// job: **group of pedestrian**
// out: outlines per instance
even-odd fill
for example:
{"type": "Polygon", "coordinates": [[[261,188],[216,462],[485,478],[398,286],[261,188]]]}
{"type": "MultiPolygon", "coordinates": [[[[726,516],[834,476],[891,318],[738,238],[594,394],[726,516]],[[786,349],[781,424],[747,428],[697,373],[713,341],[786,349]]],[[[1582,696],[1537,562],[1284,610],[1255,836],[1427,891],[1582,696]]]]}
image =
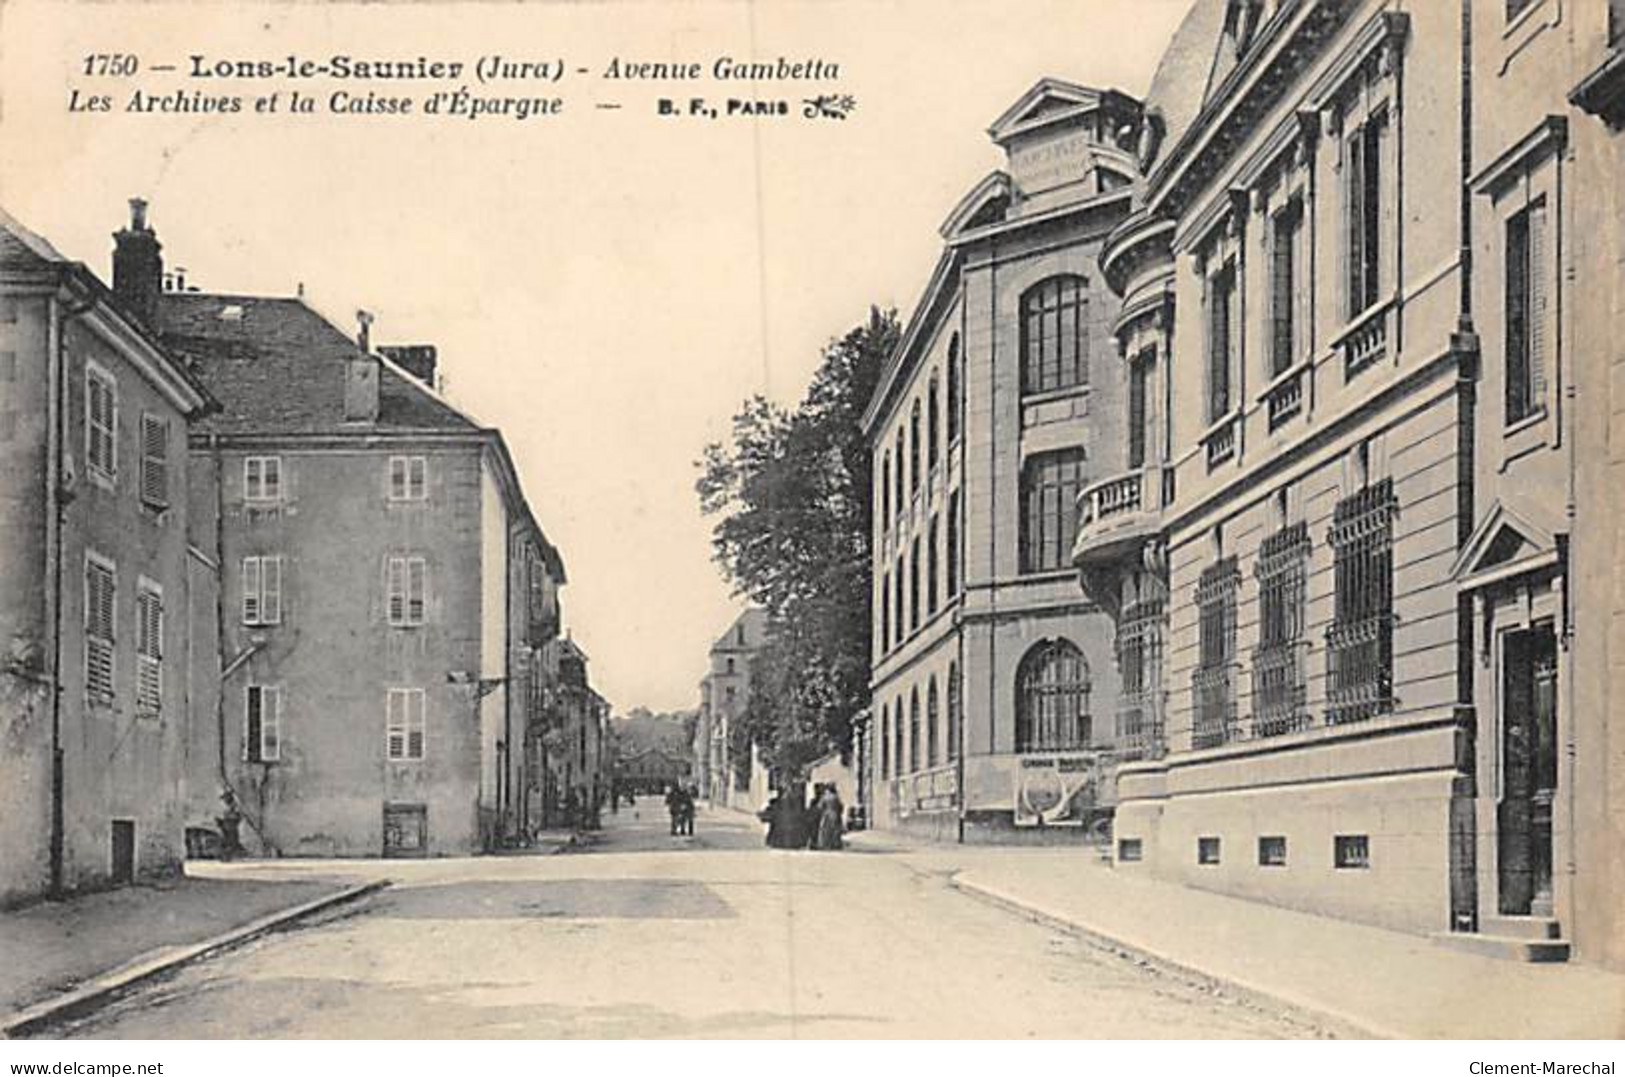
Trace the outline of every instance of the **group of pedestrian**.
{"type": "Polygon", "coordinates": [[[668,790],[665,800],[670,818],[670,832],[672,836],[693,836],[696,807],[696,790],[689,788],[674,782],[668,790]]]}
{"type": "Polygon", "coordinates": [[[767,824],[766,843],[769,847],[787,849],[839,850],[843,848],[844,818],[845,808],[833,783],[820,783],[815,786],[810,803],[803,803],[800,787],[777,791],[771,801],[759,814],[759,819],[767,824]]]}

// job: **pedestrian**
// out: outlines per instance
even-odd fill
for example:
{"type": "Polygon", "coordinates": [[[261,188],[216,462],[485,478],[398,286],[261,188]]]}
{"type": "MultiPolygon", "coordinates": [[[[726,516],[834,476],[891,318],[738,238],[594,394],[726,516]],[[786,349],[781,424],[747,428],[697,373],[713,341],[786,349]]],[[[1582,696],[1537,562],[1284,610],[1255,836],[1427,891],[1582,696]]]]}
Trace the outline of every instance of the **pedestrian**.
{"type": "Polygon", "coordinates": [[[826,784],[814,805],[816,822],[814,848],[822,850],[840,850],[843,846],[844,806],[833,784],[826,784]]]}
{"type": "Polygon", "coordinates": [[[688,787],[682,787],[682,813],[680,833],[685,836],[693,837],[696,811],[695,790],[688,787]]]}
{"type": "Polygon", "coordinates": [[[682,824],[682,807],[683,793],[679,786],[674,783],[669,786],[665,799],[670,821],[670,836],[679,836],[682,824]]]}

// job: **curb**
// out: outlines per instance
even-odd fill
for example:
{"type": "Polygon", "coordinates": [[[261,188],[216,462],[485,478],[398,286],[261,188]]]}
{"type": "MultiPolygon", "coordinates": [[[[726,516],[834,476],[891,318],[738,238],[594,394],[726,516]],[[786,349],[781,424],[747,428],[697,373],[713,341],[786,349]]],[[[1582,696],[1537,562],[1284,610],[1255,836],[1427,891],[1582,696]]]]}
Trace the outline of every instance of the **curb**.
{"type": "Polygon", "coordinates": [[[1182,960],[1141,944],[1133,943],[980,883],[963,878],[964,872],[955,872],[948,881],[953,888],[974,899],[981,900],[1034,922],[1081,938],[1121,956],[1135,958],[1163,971],[1212,984],[1251,1004],[1287,1008],[1309,1023],[1331,1027],[1326,1029],[1343,1038],[1406,1040],[1415,1038],[1413,1034],[1382,1027],[1361,1016],[1331,1008],[1316,1000],[1305,999],[1290,991],[1256,983],[1182,960]]]}
{"type": "Polygon", "coordinates": [[[235,947],[321,911],[366,897],[391,885],[387,879],[353,886],[267,915],[203,941],[155,950],[66,992],[0,1017],[0,1039],[26,1038],[59,1021],[87,1012],[111,997],[155,977],[235,947]]]}

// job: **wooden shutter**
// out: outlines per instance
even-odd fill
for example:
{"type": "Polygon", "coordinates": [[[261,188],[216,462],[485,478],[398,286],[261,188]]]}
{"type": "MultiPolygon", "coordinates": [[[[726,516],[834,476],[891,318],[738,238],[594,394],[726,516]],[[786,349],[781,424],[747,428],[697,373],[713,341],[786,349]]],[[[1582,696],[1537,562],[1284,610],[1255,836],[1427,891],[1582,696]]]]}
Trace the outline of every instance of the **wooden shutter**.
{"type": "Polygon", "coordinates": [[[243,622],[250,625],[260,623],[262,614],[261,593],[261,559],[257,557],[244,557],[242,564],[243,622]]]}
{"type": "Polygon", "coordinates": [[[262,687],[261,756],[265,762],[278,761],[280,757],[280,689],[275,687],[262,687]]]}
{"type": "Polygon", "coordinates": [[[408,463],[408,495],[413,499],[426,499],[426,457],[411,457],[408,463]]]}
{"type": "Polygon", "coordinates": [[[404,758],[406,747],[404,712],[405,708],[405,691],[398,689],[390,689],[387,694],[386,715],[386,753],[388,758],[394,760],[404,758]]]}
{"type": "Polygon", "coordinates": [[[169,424],[166,420],[150,415],[142,415],[140,487],[142,501],[149,506],[165,508],[168,504],[168,458],[169,424]]]}
{"type": "Polygon", "coordinates": [[[162,598],[157,592],[144,588],[137,595],[137,642],[138,668],[136,701],[138,712],[156,714],[161,710],[162,692],[162,598]]]}
{"type": "Polygon", "coordinates": [[[1551,289],[1548,279],[1548,268],[1551,263],[1547,248],[1547,208],[1544,202],[1537,202],[1527,209],[1527,286],[1528,304],[1526,329],[1528,361],[1529,411],[1537,411],[1545,405],[1546,357],[1550,315],[1549,304],[1551,289]]]}
{"type": "Polygon", "coordinates": [[[100,563],[92,561],[86,565],[86,688],[92,695],[111,696],[114,691],[114,647],[115,581],[113,569],[100,563]]]}
{"type": "Polygon", "coordinates": [[[406,698],[407,709],[406,744],[407,759],[423,759],[425,752],[425,694],[420,688],[408,691],[406,698]]]}
{"type": "Polygon", "coordinates": [[[408,624],[420,624],[424,621],[426,602],[426,561],[422,558],[407,559],[406,618],[408,624]]]}
{"type": "Polygon", "coordinates": [[[280,556],[261,557],[261,603],[262,623],[270,625],[279,624],[281,620],[281,597],[282,560],[280,556]]]}

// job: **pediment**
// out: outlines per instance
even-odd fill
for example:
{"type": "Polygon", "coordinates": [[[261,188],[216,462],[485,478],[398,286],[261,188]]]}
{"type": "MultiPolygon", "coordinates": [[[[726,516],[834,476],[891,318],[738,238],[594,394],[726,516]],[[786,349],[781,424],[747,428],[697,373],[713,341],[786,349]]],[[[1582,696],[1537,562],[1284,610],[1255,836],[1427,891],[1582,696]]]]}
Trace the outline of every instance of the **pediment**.
{"type": "Polygon", "coordinates": [[[989,134],[994,141],[1001,144],[1017,135],[1089,112],[1099,106],[1101,93],[1088,87],[1054,78],[1044,78],[1035,84],[990,126],[989,134]]]}
{"type": "Polygon", "coordinates": [[[940,235],[950,241],[961,233],[1003,221],[1012,196],[1012,186],[1009,174],[997,170],[986,177],[961,199],[939,229],[940,235]]]}
{"type": "Polygon", "coordinates": [[[1497,500],[1481,519],[1454,564],[1451,574],[1460,589],[1474,589],[1514,575],[1556,563],[1558,555],[1558,541],[1555,532],[1497,500]]]}

